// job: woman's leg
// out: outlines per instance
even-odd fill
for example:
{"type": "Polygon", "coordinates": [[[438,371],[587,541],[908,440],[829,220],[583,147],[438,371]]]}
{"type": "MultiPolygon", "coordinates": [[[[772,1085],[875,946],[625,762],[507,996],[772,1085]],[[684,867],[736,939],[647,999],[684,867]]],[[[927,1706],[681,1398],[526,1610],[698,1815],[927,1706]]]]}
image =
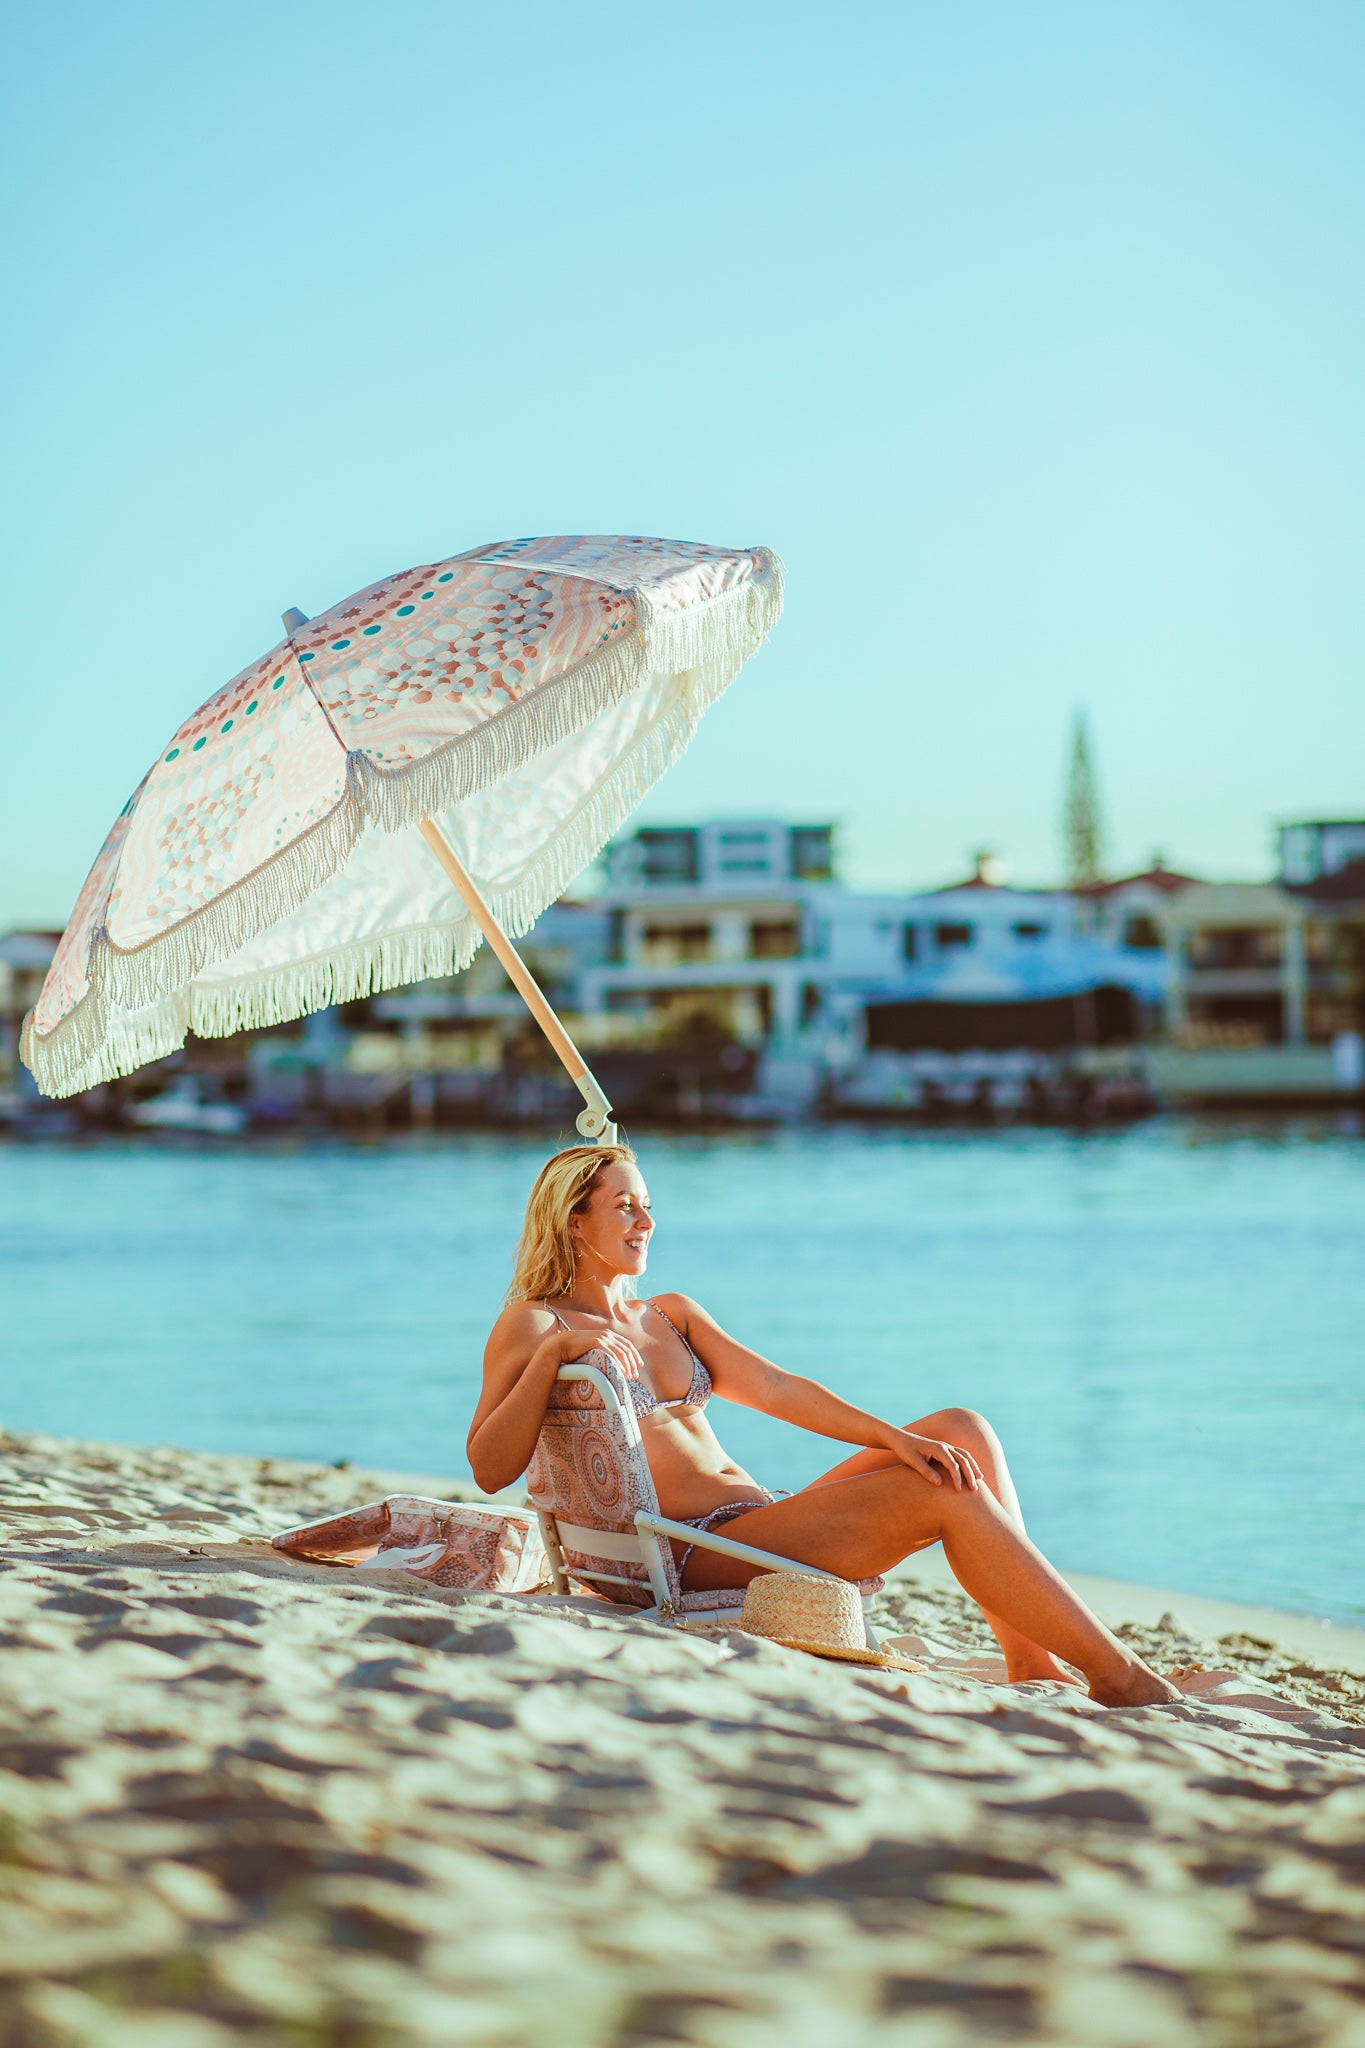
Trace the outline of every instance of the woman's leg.
{"type": "MultiPolygon", "coordinates": [[[[986,1612],[999,1616],[1024,1640],[1044,1647],[1083,1671],[1093,1698],[1114,1706],[1176,1701],[1181,1696],[1117,1641],[1034,1546],[991,1491],[936,1486],[900,1464],[830,1480],[771,1505],[753,1509],[727,1523],[728,1532],[739,1539],[855,1580],[886,1570],[917,1548],[940,1539],[957,1579],[986,1612]]],[[[689,1558],[684,1578],[689,1589],[745,1585],[757,1569],[697,1546],[689,1558]]]]}
{"type": "MultiPolygon", "coordinates": [[[[972,1453],[992,1493],[1021,1530],[1025,1528],[1024,1517],[1000,1440],[987,1419],[975,1411],[962,1408],[947,1408],[903,1425],[911,1433],[949,1442],[972,1453]]],[[[1011,1681],[1050,1679],[1075,1682],[1049,1651],[1026,1637],[999,1616],[983,1609],[984,1617],[999,1642],[1011,1681]]],[[[846,1460],[812,1484],[816,1488],[831,1480],[889,1467],[900,1462],[884,1451],[865,1450],[846,1460]]]]}

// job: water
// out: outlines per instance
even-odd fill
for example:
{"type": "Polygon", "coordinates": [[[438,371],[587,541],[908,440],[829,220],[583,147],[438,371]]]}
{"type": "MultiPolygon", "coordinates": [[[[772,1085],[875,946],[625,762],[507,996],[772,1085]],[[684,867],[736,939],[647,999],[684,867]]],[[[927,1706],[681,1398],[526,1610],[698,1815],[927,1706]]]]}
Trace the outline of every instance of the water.
{"type": "MultiPolygon", "coordinates": [[[[641,1149],[660,1221],[650,1285],[692,1293],[747,1342],[897,1421],[952,1403],[985,1409],[1009,1447],[1034,1533],[1061,1566],[1359,1622],[1365,1618],[1365,1142],[1348,1126],[1167,1121],[1111,1133],[842,1130],[647,1140],[641,1149]]],[[[461,1473],[483,1339],[498,1303],[525,1193],[544,1145],[483,1135],[382,1145],[199,1149],[172,1141],[0,1147],[0,1421],[20,1429],[461,1473]]],[[[768,1484],[799,1485],[844,1453],[743,1409],[712,1409],[730,1447],[768,1484]]]]}

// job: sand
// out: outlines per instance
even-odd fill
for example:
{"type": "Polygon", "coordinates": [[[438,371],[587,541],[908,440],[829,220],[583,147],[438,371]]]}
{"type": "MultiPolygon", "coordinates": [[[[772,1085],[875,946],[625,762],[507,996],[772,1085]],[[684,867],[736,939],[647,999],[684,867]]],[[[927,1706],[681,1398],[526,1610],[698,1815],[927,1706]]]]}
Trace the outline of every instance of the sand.
{"type": "Polygon", "coordinates": [[[662,2042],[724,2048],[1031,2042],[1067,2047],[1365,2048],[1365,1681],[1242,1629],[1211,1642],[1134,1615],[1134,1637],[1155,1660],[1219,1666],[1181,1706],[1111,1713],[1060,1687],[998,1685],[978,1617],[956,1593],[921,1576],[891,1586],[878,1625],[922,1641],[937,1669],[911,1678],[822,1662],[739,1634],[693,1639],[601,1608],[452,1593],[399,1576],[289,1563],[263,1541],[269,1530],[391,1490],[392,1479],[264,1461],[11,1437],[0,1440],[0,1493],[7,1535],[0,1585],[0,2032],[4,2048],[456,2048],[632,2048],[662,2042]]]}

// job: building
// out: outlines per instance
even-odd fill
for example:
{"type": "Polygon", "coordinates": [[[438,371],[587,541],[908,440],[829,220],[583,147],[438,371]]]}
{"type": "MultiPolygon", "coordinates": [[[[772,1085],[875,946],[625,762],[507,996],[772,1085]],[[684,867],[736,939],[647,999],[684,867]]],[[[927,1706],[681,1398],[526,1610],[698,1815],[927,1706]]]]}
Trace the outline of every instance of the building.
{"type": "Polygon", "coordinates": [[[896,959],[878,962],[878,981],[866,980],[873,963],[865,946],[841,992],[863,1005],[866,1043],[870,1049],[1058,1049],[1134,1042],[1143,1038],[1160,1012],[1165,976],[1164,956],[1142,939],[1134,945],[1087,928],[1078,899],[1069,892],[1015,889],[997,878],[997,864],[983,854],[972,877],[944,889],[898,898],[883,907],[893,915],[877,919],[878,929],[889,930],[896,959]]]}
{"type": "MultiPolygon", "coordinates": [[[[925,1034],[950,1027],[942,1012],[995,1007],[997,1035],[1022,1027],[1013,1005],[1071,1001],[1111,986],[1121,993],[1122,1037],[1142,1036],[1142,1012],[1160,1005],[1165,966],[1143,930],[1132,945],[1079,929],[1075,900],[1066,892],[1014,889],[995,879],[991,857],[982,855],[971,878],[936,891],[890,894],[850,891],[835,878],[831,826],[785,826],[771,821],[724,821],[706,826],[644,829],[609,850],[606,886],[594,902],[608,920],[608,957],[579,972],[579,1008],[629,1014],[659,1023],[671,1013],[698,1015],[704,1008],[742,1035],[773,1041],[785,1049],[867,1012],[873,1032],[896,1028],[879,1013],[894,1006],[915,1043],[946,1042],[925,1034]]],[[[955,1018],[948,1043],[981,1042],[968,1022],[955,1018]]]]}
{"type": "Polygon", "coordinates": [[[1166,944],[1164,928],[1167,910],[1174,899],[1197,879],[1167,868],[1158,857],[1148,869],[1120,879],[1088,885],[1076,891],[1078,928],[1103,943],[1132,952],[1162,952],[1166,944]]]}
{"type": "Polygon", "coordinates": [[[1365,862],[1365,820],[1347,821],[1313,821],[1283,825],[1279,831],[1279,877],[1289,887],[1306,886],[1337,875],[1349,866],[1365,862]]]}
{"type": "Polygon", "coordinates": [[[1335,821],[1285,826],[1280,832],[1281,883],[1287,895],[1303,906],[1306,922],[1305,1034],[1310,1041],[1325,1041],[1346,1033],[1365,1034],[1365,821],[1335,821]]]}
{"type": "Polygon", "coordinates": [[[821,963],[828,949],[827,907],[842,892],[834,880],[832,826],[792,826],[770,820],[731,820],[694,826],[645,827],[607,849],[605,887],[592,906],[607,918],[604,956],[578,968],[576,1008],[634,1020],[642,1032],[658,1037],[709,1028],[745,1045],[795,1042],[820,1006],[821,963]]]}
{"type": "Polygon", "coordinates": [[[1288,825],[1280,833],[1281,873],[1277,882],[1200,884],[1173,897],[1163,922],[1172,963],[1168,1020],[1171,1038],[1190,1046],[1326,1045],[1343,1032],[1361,1031],[1365,1016],[1365,822],[1288,825]]]}
{"type": "Polygon", "coordinates": [[[1171,964],[1167,1016],[1169,1045],[1152,1055],[1153,1077],[1162,1094],[1173,1100],[1326,1100],[1359,1094],[1363,1074],[1361,1033],[1365,1025],[1365,823],[1341,821],[1285,826],[1280,833],[1281,876],[1269,883],[1201,883],[1172,897],[1162,921],[1171,964]]]}
{"type": "Polygon", "coordinates": [[[18,1061],[18,1041],[23,1018],[38,1000],[44,979],[61,939],[61,932],[18,929],[0,936],[0,1086],[18,1081],[27,1091],[32,1088],[18,1061]]]}
{"type": "Polygon", "coordinates": [[[863,1108],[920,1101],[926,1091],[914,1076],[932,1051],[939,1096],[943,1058],[973,1072],[953,1073],[952,1088],[990,1088],[1021,1047],[1037,1054],[1036,1067],[1084,1048],[1130,1046],[1162,1015],[1166,957],[1145,940],[1129,945],[1083,930],[1070,893],[1007,887],[992,856],[979,857],[974,875],[942,889],[896,894],[850,891],[836,877],[832,827],[725,819],[708,825],[643,828],[608,850],[604,889],[592,902],[607,923],[607,955],[579,969],[576,998],[587,1045],[604,1020],[659,1052],[726,1040],[757,1055],[756,1097],[810,1103],[823,1093],[863,1108]]]}

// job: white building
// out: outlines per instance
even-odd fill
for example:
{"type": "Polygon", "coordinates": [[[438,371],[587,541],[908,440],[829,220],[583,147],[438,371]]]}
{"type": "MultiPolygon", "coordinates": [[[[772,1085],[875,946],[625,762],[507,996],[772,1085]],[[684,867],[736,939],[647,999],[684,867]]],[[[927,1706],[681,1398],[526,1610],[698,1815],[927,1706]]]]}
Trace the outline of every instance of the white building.
{"type": "MultiPolygon", "coordinates": [[[[725,820],[705,825],[643,828],[608,851],[606,886],[592,906],[607,919],[605,959],[579,961],[577,1009],[631,1015],[658,1028],[705,1013],[740,1039],[781,1053],[861,1047],[868,1034],[894,1044],[896,1031],[939,1030],[968,1043],[990,1009],[992,1036],[1042,1027],[1022,1010],[1070,1002],[1111,986],[1147,1006],[1160,1003],[1165,958],[1145,943],[1129,945],[1079,929],[1076,900],[1065,892],[1013,889],[995,880],[986,856],[970,881],[923,893],[872,894],[847,890],[834,877],[833,828],[765,820],[725,820]]],[[[1133,1005],[1132,1026],[1109,1035],[1138,1036],[1141,1022],[1133,1005]]],[[[1082,1042],[1095,1035],[1081,1016],[1074,1027],[1082,1042]]]]}
{"type": "Polygon", "coordinates": [[[1290,886],[1310,885],[1339,873],[1354,863],[1365,861],[1365,819],[1292,823],[1281,827],[1279,832],[1280,880],[1290,886]]]}
{"type": "Polygon", "coordinates": [[[819,1007],[828,905],[845,894],[834,881],[831,826],[790,826],[773,820],[729,820],[694,826],[642,828],[607,851],[607,885],[592,907],[607,917],[605,956],[578,966],[577,1008],[636,1016],[657,1024],[705,1011],[743,1041],[792,1041],[819,1007]]]}

